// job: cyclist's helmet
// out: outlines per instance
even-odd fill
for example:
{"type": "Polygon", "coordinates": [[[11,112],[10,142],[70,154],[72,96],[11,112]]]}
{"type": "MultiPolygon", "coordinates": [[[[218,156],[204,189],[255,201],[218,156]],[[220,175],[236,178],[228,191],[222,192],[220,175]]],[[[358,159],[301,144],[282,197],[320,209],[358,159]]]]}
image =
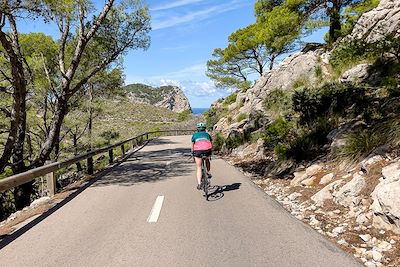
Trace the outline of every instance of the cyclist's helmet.
{"type": "Polygon", "coordinates": [[[204,131],[206,128],[206,124],[202,122],[198,123],[197,122],[196,128],[197,126],[197,130],[202,131],[204,131]]]}

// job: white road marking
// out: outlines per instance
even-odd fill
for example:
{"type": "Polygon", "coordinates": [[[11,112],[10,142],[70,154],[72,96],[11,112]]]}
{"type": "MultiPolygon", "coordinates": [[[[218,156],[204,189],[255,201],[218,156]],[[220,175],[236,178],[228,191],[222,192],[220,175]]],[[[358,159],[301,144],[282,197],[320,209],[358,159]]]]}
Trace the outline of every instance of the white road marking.
{"type": "Polygon", "coordinates": [[[159,217],[160,213],[163,203],[164,200],[164,196],[158,196],[154,204],[149,216],[147,220],[149,223],[153,223],[157,222],[159,217]]]}

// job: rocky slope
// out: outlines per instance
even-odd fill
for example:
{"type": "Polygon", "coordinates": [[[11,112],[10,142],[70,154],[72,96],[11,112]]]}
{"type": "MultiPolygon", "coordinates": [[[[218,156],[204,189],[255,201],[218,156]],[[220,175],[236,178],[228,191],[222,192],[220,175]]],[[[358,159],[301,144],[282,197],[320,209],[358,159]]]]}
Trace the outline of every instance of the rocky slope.
{"type": "Polygon", "coordinates": [[[162,86],[157,88],[142,84],[131,84],[124,87],[124,89],[128,92],[128,96],[131,102],[136,103],[141,103],[148,104],[160,107],[166,108],[175,112],[181,112],[187,110],[191,110],[189,102],[187,98],[179,87],[173,86],[162,86]]]}
{"type": "MultiPolygon", "coordinates": [[[[373,128],[374,124],[369,125],[358,116],[352,119],[339,118],[340,123],[326,135],[327,141],[313,160],[305,160],[301,162],[285,161],[275,169],[272,168],[277,160],[276,151],[267,146],[266,129],[275,122],[278,115],[265,108],[265,100],[271,98],[270,102],[276,101],[272,92],[278,89],[285,94],[292,94],[296,89],[319,88],[327,81],[343,87],[361,85],[375,93],[383,88],[381,81],[385,79],[385,70],[377,70],[377,63],[367,59],[350,64],[339,72],[333,70],[332,56],[337,48],[348,42],[361,42],[367,46],[389,38],[398,43],[400,35],[400,1],[382,0],[377,8],[362,15],[351,34],[336,43],[332,51],[320,45],[310,45],[282,61],[280,65],[259,79],[253,87],[244,92],[237,92],[234,101],[221,100],[213,104],[213,108],[223,114],[215,124],[213,130],[222,134],[225,139],[240,140],[241,144],[230,149],[226,142],[222,151],[227,153],[227,158],[246,173],[268,194],[274,197],[297,218],[309,224],[320,233],[335,241],[345,250],[355,255],[367,266],[400,266],[400,197],[400,161],[398,145],[383,145],[375,149],[370,153],[349,161],[338,160],[333,152],[345,146],[350,133],[359,133],[354,129],[364,129],[373,128]],[[242,137],[250,133],[251,140],[242,137]]],[[[397,98],[370,98],[377,103],[376,108],[380,111],[391,105],[392,110],[381,117],[380,121],[388,120],[397,112],[394,104],[397,98]]],[[[384,59],[393,60],[399,64],[397,55],[388,50],[383,52],[384,59]]],[[[289,111],[281,110],[279,116],[294,116],[298,123],[298,114],[289,111]]],[[[399,89],[397,72],[391,85],[394,91],[399,89]]],[[[280,131],[272,131],[273,136],[279,135],[280,131]]]]}

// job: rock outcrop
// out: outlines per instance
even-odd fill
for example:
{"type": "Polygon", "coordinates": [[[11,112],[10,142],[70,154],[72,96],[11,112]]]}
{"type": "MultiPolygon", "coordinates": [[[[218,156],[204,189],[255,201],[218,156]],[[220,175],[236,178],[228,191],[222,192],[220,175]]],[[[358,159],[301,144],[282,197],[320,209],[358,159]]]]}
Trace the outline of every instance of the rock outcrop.
{"type": "Polygon", "coordinates": [[[386,36],[390,35],[394,35],[394,37],[400,37],[400,1],[396,0],[381,0],[378,7],[370,11],[363,14],[358,21],[349,37],[351,39],[357,39],[362,40],[366,42],[371,43],[382,40],[386,36]]]}
{"type": "Polygon", "coordinates": [[[382,169],[383,178],[381,178],[381,181],[376,187],[372,194],[373,203],[372,208],[374,215],[374,222],[375,226],[393,231],[400,234],[400,160],[382,169]]]}
{"type": "Polygon", "coordinates": [[[164,86],[157,88],[142,84],[132,84],[126,86],[125,89],[131,102],[136,103],[141,103],[148,104],[160,107],[166,108],[175,112],[180,112],[191,109],[188,99],[180,88],[175,86],[164,86]]]}

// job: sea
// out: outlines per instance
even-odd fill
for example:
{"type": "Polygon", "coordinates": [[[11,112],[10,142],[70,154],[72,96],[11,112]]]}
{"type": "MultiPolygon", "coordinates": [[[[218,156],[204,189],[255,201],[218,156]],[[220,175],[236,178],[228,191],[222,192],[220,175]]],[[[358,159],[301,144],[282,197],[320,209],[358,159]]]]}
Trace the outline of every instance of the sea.
{"type": "Polygon", "coordinates": [[[192,113],[195,114],[202,114],[208,110],[210,108],[192,108],[192,113]]]}

